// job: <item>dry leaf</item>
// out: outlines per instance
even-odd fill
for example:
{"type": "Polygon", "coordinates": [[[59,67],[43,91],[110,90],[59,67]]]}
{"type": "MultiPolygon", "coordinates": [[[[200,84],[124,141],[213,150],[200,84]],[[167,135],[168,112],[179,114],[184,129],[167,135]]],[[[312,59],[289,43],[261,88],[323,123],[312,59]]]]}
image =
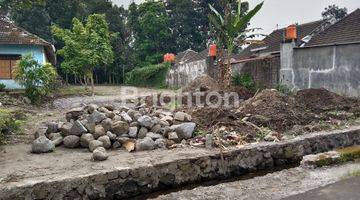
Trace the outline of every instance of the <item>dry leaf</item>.
{"type": "Polygon", "coordinates": [[[125,149],[129,152],[131,152],[135,150],[135,142],[131,140],[128,140],[126,141],[122,144],[125,149]]]}

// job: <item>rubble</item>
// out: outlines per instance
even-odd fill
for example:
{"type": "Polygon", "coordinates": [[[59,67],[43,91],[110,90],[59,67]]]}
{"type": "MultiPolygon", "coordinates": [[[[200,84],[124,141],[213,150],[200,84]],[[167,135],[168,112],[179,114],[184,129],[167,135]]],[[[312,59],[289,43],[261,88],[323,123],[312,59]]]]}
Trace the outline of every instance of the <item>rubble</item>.
{"type": "MultiPolygon", "coordinates": [[[[73,109],[65,114],[66,122],[47,122],[47,127],[43,127],[37,131],[37,135],[43,136],[42,140],[46,139],[52,144],[58,146],[62,145],[66,148],[74,149],[75,148],[86,148],[93,153],[94,160],[102,160],[100,154],[104,153],[102,149],[115,149],[122,148],[129,152],[136,151],[144,151],[158,149],[165,149],[183,139],[191,139],[197,125],[191,121],[192,117],[188,114],[184,112],[172,112],[160,109],[151,110],[142,106],[127,109],[121,108],[118,109],[109,105],[106,107],[92,104],[81,108],[73,109]],[[169,137],[169,132],[173,132],[169,137]]],[[[37,152],[47,152],[51,149],[49,149],[37,152]]]]}

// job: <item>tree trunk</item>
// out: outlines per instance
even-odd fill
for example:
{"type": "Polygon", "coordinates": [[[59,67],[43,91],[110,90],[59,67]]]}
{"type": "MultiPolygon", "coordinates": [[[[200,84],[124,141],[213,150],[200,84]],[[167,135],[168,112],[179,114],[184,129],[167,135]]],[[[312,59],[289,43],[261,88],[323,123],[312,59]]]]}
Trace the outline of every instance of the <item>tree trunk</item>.
{"type": "Polygon", "coordinates": [[[91,81],[91,86],[92,96],[96,95],[95,94],[94,89],[94,74],[92,69],[91,71],[90,79],[91,81]]]}
{"type": "Polygon", "coordinates": [[[227,57],[227,61],[225,69],[224,80],[225,87],[229,87],[231,83],[232,72],[231,61],[231,53],[228,53],[227,57]]]}

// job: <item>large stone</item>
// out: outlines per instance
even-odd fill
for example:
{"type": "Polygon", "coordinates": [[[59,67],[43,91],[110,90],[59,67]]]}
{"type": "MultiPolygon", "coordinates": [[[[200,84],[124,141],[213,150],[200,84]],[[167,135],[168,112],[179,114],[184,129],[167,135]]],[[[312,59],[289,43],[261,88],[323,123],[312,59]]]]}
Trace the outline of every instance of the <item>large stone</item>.
{"type": "Polygon", "coordinates": [[[97,124],[101,122],[105,119],[107,118],[105,114],[98,111],[94,111],[91,115],[89,115],[87,119],[88,121],[88,122],[97,124]]]}
{"type": "Polygon", "coordinates": [[[148,137],[154,140],[160,139],[164,137],[162,135],[151,132],[148,132],[146,135],[146,137],[148,137]]]}
{"type": "Polygon", "coordinates": [[[193,119],[192,118],[189,114],[182,112],[176,112],[174,118],[176,120],[182,122],[189,122],[193,119]]]}
{"type": "Polygon", "coordinates": [[[70,135],[70,136],[65,137],[63,141],[65,147],[68,148],[75,148],[79,147],[80,143],[80,137],[74,135],[70,135]]]}
{"type": "Polygon", "coordinates": [[[161,121],[165,121],[169,123],[170,124],[172,124],[174,119],[173,117],[169,116],[165,116],[161,118],[161,121]]]}
{"type": "Polygon", "coordinates": [[[124,134],[127,134],[129,131],[129,127],[128,123],[122,121],[118,121],[114,123],[113,122],[112,131],[112,132],[118,136],[120,136],[124,134]]]}
{"type": "Polygon", "coordinates": [[[36,139],[42,136],[45,136],[46,137],[48,131],[48,127],[44,126],[39,128],[38,128],[36,132],[34,134],[34,139],[36,139]]]}
{"type": "Polygon", "coordinates": [[[92,152],[97,148],[99,147],[103,147],[103,143],[102,142],[97,140],[94,140],[90,142],[89,145],[89,151],[92,152]]]}
{"type": "Polygon", "coordinates": [[[138,122],[131,122],[130,125],[130,127],[139,127],[140,126],[138,122]]]}
{"type": "Polygon", "coordinates": [[[110,138],[106,135],[104,136],[102,136],[98,138],[98,141],[101,141],[103,143],[103,147],[107,149],[109,149],[111,147],[111,143],[110,138]]]}
{"type": "Polygon", "coordinates": [[[138,119],[138,121],[140,125],[149,129],[151,129],[155,124],[152,118],[146,115],[143,116],[138,119]]]}
{"type": "Polygon", "coordinates": [[[113,122],[111,122],[113,121],[109,118],[106,119],[101,122],[101,124],[105,130],[106,131],[107,131],[111,130],[113,122]]]}
{"type": "Polygon", "coordinates": [[[170,128],[176,132],[180,140],[185,139],[189,139],[193,137],[193,134],[195,130],[197,124],[189,122],[191,123],[183,123],[178,125],[174,125],[170,128]]]}
{"type": "Polygon", "coordinates": [[[102,136],[106,135],[106,130],[102,127],[104,126],[98,125],[95,127],[95,133],[93,135],[95,139],[97,139],[102,136]]]}
{"type": "Polygon", "coordinates": [[[116,115],[115,114],[114,112],[108,111],[110,112],[106,112],[105,115],[107,118],[114,119],[116,115]]]}
{"type": "Polygon", "coordinates": [[[88,131],[88,132],[93,134],[95,132],[95,128],[96,124],[94,122],[90,122],[86,119],[82,120],[81,122],[88,131]]]}
{"type": "Polygon", "coordinates": [[[75,121],[70,131],[70,135],[73,135],[80,136],[85,133],[87,133],[88,130],[86,128],[78,119],[77,121],[75,121]]]}
{"type": "Polygon", "coordinates": [[[109,138],[111,141],[116,141],[116,136],[117,138],[116,134],[111,133],[113,132],[108,131],[106,134],[109,138]]]}
{"type": "Polygon", "coordinates": [[[130,127],[129,129],[129,133],[127,134],[131,137],[129,138],[136,138],[138,134],[138,128],[136,127],[130,127]]]}
{"type": "Polygon", "coordinates": [[[98,106],[94,104],[91,104],[87,106],[86,105],[85,110],[90,114],[91,114],[96,110],[98,109],[98,106]]]}
{"type": "Polygon", "coordinates": [[[32,153],[38,153],[36,154],[44,153],[48,153],[54,151],[55,147],[55,144],[50,140],[44,136],[40,136],[40,137],[33,141],[32,146],[32,153]]]}
{"type": "Polygon", "coordinates": [[[95,140],[92,134],[83,134],[80,139],[80,143],[83,148],[87,148],[89,147],[89,143],[94,140],[95,140]]]}
{"type": "Polygon", "coordinates": [[[83,108],[81,107],[77,108],[74,108],[70,110],[70,111],[66,113],[66,119],[69,123],[71,120],[75,120],[74,121],[79,119],[79,117],[85,113],[83,108]]]}
{"type": "Polygon", "coordinates": [[[92,157],[94,161],[103,161],[107,160],[109,156],[108,155],[105,148],[101,147],[96,148],[93,152],[92,157]]]}
{"type": "Polygon", "coordinates": [[[155,133],[159,133],[162,127],[160,124],[157,124],[153,126],[151,130],[151,132],[155,133]]]}
{"type": "Polygon", "coordinates": [[[57,133],[59,132],[59,128],[58,123],[54,122],[48,122],[47,124],[46,122],[47,129],[46,133],[48,134],[53,133],[57,133]]]}
{"type": "Polygon", "coordinates": [[[127,123],[131,123],[133,120],[130,116],[129,114],[124,111],[121,113],[120,114],[120,115],[124,121],[129,122],[127,123]]]}
{"type": "Polygon", "coordinates": [[[168,135],[168,139],[173,141],[177,143],[181,142],[180,141],[180,140],[176,132],[170,132],[168,135]]]}
{"type": "Polygon", "coordinates": [[[155,142],[156,148],[162,149],[166,149],[166,143],[167,143],[165,139],[161,138],[159,140],[158,138],[155,142]]]}
{"type": "Polygon", "coordinates": [[[138,138],[142,139],[145,138],[147,133],[148,133],[148,129],[144,127],[141,127],[139,130],[138,134],[138,138]]]}
{"type": "Polygon", "coordinates": [[[67,122],[63,124],[62,124],[60,128],[61,133],[63,137],[65,137],[69,135],[71,135],[71,129],[73,125],[72,123],[67,122]]]}
{"type": "Polygon", "coordinates": [[[115,110],[115,106],[110,104],[107,104],[103,106],[110,111],[114,111],[115,110]]]}
{"type": "Polygon", "coordinates": [[[97,110],[100,112],[105,113],[110,112],[107,108],[103,107],[99,107],[97,110]]]}
{"type": "Polygon", "coordinates": [[[49,139],[53,142],[55,146],[60,146],[63,142],[63,138],[61,134],[62,133],[50,133],[49,135],[49,139]]]}
{"type": "Polygon", "coordinates": [[[152,141],[154,140],[148,137],[143,138],[145,139],[140,139],[136,141],[136,151],[142,151],[151,150],[155,149],[156,145],[154,141],[152,141]]]}
{"type": "Polygon", "coordinates": [[[113,150],[114,149],[118,149],[122,147],[121,143],[117,141],[115,141],[112,145],[113,150]]]}

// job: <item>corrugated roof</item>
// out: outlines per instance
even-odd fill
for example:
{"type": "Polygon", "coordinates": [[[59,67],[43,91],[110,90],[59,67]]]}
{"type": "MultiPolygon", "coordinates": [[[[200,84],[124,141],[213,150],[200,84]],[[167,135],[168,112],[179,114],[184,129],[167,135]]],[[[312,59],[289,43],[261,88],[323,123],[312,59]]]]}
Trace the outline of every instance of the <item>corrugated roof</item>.
{"type": "Polygon", "coordinates": [[[341,20],[332,25],[326,29],[322,32],[314,36],[305,46],[314,46],[321,45],[345,43],[360,42],[360,9],[358,9],[353,12],[341,20]]]}
{"type": "MultiPolygon", "coordinates": [[[[242,51],[237,57],[237,59],[245,59],[253,56],[256,52],[252,52],[252,50],[261,49],[263,49],[259,51],[262,53],[266,53],[279,52],[280,50],[280,45],[284,38],[285,31],[286,29],[284,28],[282,29],[276,30],[274,31],[264,39],[262,44],[252,44],[242,51]]],[[[299,25],[297,25],[297,30],[299,39],[301,39],[310,34],[318,27],[322,25],[325,22],[322,20],[318,20],[320,21],[316,21],[299,25]]]]}

